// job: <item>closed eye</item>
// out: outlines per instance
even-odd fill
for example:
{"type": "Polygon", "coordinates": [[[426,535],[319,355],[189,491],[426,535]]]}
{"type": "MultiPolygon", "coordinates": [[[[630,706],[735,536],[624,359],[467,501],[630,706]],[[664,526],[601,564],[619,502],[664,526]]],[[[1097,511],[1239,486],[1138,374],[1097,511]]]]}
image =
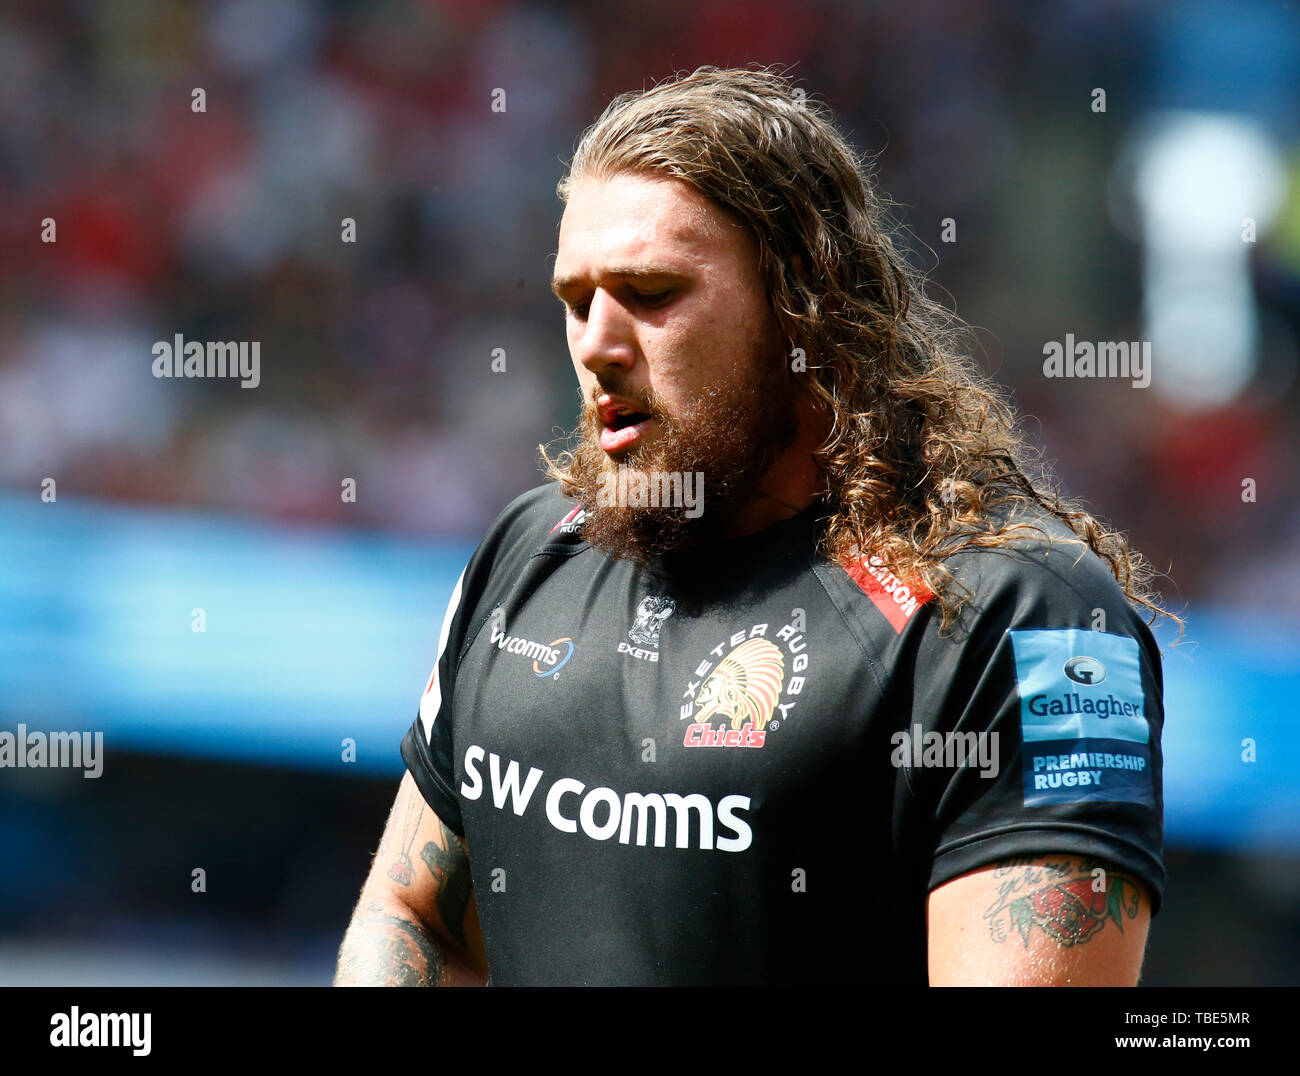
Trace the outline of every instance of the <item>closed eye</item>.
{"type": "MultiPolygon", "coordinates": [[[[659,291],[651,292],[632,291],[628,293],[631,301],[644,307],[654,308],[664,305],[673,298],[674,292],[672,288],[659,291]]],[[[565,303],[566,313],[580,320],[584,319],[590,306],[589,302],[571,304],[565,303]]]]}

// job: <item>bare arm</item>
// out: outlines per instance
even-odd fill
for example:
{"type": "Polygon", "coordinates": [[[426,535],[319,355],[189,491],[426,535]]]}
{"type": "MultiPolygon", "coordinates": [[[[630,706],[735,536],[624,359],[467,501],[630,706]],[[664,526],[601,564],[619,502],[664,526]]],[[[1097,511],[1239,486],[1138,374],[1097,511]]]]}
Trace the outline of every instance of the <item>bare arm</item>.
{"type": "Polygon", "coordinates": [[[1142,883],[1100,861],[1065,853],[1035,857],[1015,857],[966,874],[931,891],[927,906],[930,985],[1135,986],[1139,978],[1150,919],[1150,903],[1142,883]]]}
{"type": "Polygon", "coordinates": [[[483,985],[489,971],[473,895],[467,847],[428,807],[408,771],[403,777],[383,837],[339,952],[334,985],[483,985]]]}

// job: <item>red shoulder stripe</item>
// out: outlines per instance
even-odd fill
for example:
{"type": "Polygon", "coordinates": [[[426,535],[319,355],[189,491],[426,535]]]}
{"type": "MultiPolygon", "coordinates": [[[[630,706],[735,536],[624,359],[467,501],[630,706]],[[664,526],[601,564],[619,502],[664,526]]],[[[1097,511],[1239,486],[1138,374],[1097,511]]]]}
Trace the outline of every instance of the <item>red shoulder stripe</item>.
{"type": "Polygon", "coordinates": [[[871,600],[897,633],[901,633],[917,610],[934,596],[923,587],[912,589],[881,563],[878,557],[870,556],[842,565],[850,577],[871,600]]]}

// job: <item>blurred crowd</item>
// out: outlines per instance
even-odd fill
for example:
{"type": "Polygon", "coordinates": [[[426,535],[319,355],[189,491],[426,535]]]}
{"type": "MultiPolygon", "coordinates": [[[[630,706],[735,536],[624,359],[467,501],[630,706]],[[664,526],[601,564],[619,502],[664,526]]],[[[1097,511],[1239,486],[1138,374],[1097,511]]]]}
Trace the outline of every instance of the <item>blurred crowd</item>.
{"type": "Polygon", "coordinates": [[[981,360],[1014,394],[1067,488],[1125,531],[1163,572],[1169,600],[1300,608],[1300,433],[1295,342],[1300,333],[1300,104],[1298,15],[1274,4],[926,0],[908,5],[671,0],[646,6],[474,0],[236,0],[202,3],[25,0],[0,13],[0,486],[34,493],[52,476],[59,493],[472,540],[514,495],[539,481],[535,448],[573,423],[578,405],[557,303],[546,289],[560,211],[553,189],[577,137],[612,95],[702,64],[779,63],[835,109],[846,131],[869,154],[917,259],[978,331],[981,360]],[[1291,154],[1292,186],[1286,210],[1251,252],[1251,275],[1262,322],[1260,373],[1241,395],[1190,415],[1124,384],[1065,385],[1042,378],[1042,344],[1071,332],[1097,340],[1141,337],[1141,246],[1110,221],[1113,165],[1130,125],[1146,109],[1172,107],[1249,108],[1291,154]],[[151,347],[180,333],[187,339],[261,341],[261,384],[153,378],[151,347]],[[1268,79],[1235,82],[1214,49],[1228,50],[1268,79]],[[1106,114],[1088,107],[1095,86],[1107,88],[1106,114]],[[957,221],[957,242],[941,242],[942,219],[957,221]],[[1257,500],[1241,501],[1242,478],[1256,479],[1257,500]],[[343,478],[356,479],[355,504],[339,495],[343,478]]]}

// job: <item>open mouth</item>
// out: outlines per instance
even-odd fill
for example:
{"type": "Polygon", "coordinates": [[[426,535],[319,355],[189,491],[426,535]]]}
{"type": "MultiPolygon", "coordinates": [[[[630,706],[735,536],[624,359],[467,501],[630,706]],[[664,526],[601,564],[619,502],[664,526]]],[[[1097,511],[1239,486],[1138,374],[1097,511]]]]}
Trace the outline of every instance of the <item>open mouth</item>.
{"type": "Polygon", "coordinates": [[[600,433],[600,445],[608,453],[621,453],[640,443],[654,419],[649,413],[620,408],[616,410],[611,408],[602,416],[603,428],[600,433]]]}
{"type": "Polygon", "coordinates": [[[616,431],[638,424],[651,418],[650,414],[642,412],[628,411],[622,411],[613,416],[612,420],[606,423],[607,427],[616,431]]]}

